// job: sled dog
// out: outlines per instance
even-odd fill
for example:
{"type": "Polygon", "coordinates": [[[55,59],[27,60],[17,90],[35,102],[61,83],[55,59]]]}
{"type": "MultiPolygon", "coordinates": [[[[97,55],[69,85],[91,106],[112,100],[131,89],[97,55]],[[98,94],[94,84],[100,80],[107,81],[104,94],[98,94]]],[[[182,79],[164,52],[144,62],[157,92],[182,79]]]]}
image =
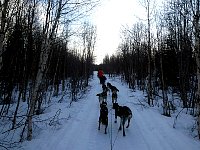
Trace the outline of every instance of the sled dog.
{"type": "Polygon", "coordinates": [[[99,103],[102,104],[102,102],[107,102],[107,92],[103,91],[102,93],[99,93],[95,96],[98,96],[99,100],[99,103]]]}
{"type": "Polygon", "coordinates": [[[108,119],[108,112],[107,103],[106,102],[102,102],[102,104],[100,104],[100,110],[99,123],[98,130],[100,130],[100,126],[101,124],[105,125],[105,134],[107,134],[108,119]]]}
{"type": "Polygon", "coordinates": [[[125,122],[128,121],[128,125],[126,127],[127,128],[129,127],[130,121],[132,117],[132,112],[129,107],[125,106],[119,106],[118,103],[113,103],[113,107],[115,111],[115,124],[117,121],[117,116],[120,117],[120,125],[119,129],[120,131],[123,127],[123,136],[127,135],[125,133],[125,131],[124,126],[125,126],[125,122]]]}

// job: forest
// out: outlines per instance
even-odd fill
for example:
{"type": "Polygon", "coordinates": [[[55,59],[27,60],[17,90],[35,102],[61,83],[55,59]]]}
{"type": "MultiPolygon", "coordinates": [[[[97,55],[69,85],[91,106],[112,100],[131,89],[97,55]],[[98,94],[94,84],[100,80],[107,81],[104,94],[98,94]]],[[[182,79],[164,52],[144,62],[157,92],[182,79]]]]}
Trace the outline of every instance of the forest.
{"type": "MultiPolygon", "coordinates": [[[[122,40],[118,48],[117,53],[110,56],[105,56],[101,65],[95,65],[95,58],[94,54],[96,39],[98,35],[96,33],[96,27],[89,22],[81,22],[86,15],[99,4],[100,0],[4,0],[0,0],[0,114],[1,126],[6,126],[5,122],[9,122],[9,127],[7,131],[1,131],[1,134],[12,134],[20,128],[19,141],[32,140],[33,132],[34,116],[42,114],[44,110],[44,104],[51,104],[51,97],[58,95],[60,93],[64,96],[67,92],[72,102],[77,100],[86,89],[89,84],[89,80],[92,75],[94,70],[101,68],[111,77],[121,74],[121,79],[126,81],[131,89],[139,89],[147,93],[147,102],[150,106],[154,107],[154,99],[159,96],[163,99],[163,115],[170,116],[171,111],[174,110],[173,101],[167,97],[170,94],[178,93],[181,99],[182,107],[188,109],[191,115],[197,118],[198,126],[198,134],[200,139],[200,49],[200,0],[172,0],[166,1],[161,10],[153,10],[150,6],[152,1],[148,0],[144,1],[147,19],[143,21],[138,20],[132,27],[125,27],[122,31],[122,40]],[[24,102],[27,106],[24,116],[18,114],[22,111],[18,108],[24,102]],[[80,24],[77,30],[76,24],[80,24]],[[16,104],[13,110],[13,104],[16,104]],[[162,93],[161,97],[158,92],[162,93]]],[[[8,143],[0,142],[0,147],[3,147],[8,143]]]]}
{"type": "Polygon", "coordinates": [[[199,0],[193,0],[189,1],[185,0],[171,0],[166,2],[162,11],[152,13],[153,11],[151,7],[151,1],[148,0],[144,3],[147,19],[145,24],[144,21],[139,21],[131,27],[125,27],[122,31],[122,41],[119,45],[117,52],[117,54],[110,56],[107,55],[103,60],[103,64],[99,65],[112,77],[118,74],[122,75],[122,79],[126,81],[131,89],[139,88],[147,93],[147,102],[150,106],[154,106],[154,101],[156,97],[160,97],[159,92],[162,91],[163,107],[163,115],[170,116],[171,110],[174,110],[173,100],[168,98],[168,94],[173,95],[174,93],[178,93],[181,99],[182,107],[188,109],[192,115],[198,118],[198,125],[199,139],[200,137],[200,101],[199,97],[200,91],[200,55],[199,50],[200,13],[199,0]]]}

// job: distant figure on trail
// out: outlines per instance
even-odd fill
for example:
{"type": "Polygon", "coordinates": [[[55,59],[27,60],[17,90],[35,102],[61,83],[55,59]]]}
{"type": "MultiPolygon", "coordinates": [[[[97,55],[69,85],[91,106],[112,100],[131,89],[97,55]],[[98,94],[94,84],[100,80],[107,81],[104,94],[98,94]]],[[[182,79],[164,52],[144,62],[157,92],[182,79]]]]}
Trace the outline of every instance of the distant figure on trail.
{"type": "Polygon", "coordinates": [[[104,75],[104,73],[102,69],[100,69],[99,68],[98,73],[97,75],[100,81],[100,84],[103,84],[101,85],[105,84],[106,79],[107,79],[104,75]]]}
{"type": "Polygon", "coordinates": [[[103,70],[101,69],[99,69],[98,72],[98,77],[101,78],[104,74],[103,70]]]}

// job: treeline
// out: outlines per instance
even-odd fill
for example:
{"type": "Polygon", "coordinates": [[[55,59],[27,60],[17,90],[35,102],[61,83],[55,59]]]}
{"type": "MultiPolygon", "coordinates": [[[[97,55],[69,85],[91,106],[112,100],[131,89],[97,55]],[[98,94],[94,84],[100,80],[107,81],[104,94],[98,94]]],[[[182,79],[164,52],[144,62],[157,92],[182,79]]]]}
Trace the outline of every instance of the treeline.
{"type": "Polygon", "coordinates": [[[200,42],[200,6],[199,0],[190,1],[184,0],[172,0],[164,2],[166,3],[160,12],[155,15],[151,14],[151,12],[156,12],[151,6],[151,1],[146,1],[145,7],[147,16],[146,22],[142,21],[135,24],[130,28],[124,28],[122,31],[122,41],[118,48],[118,53],[115,55],[105,57],[103,61],[102,68],[112,76],[119,73],[132,89],[137,88],[146,92],[147,94],[148,104],[152,106],[155,104],[155,100],[157,96],[162,97],[163,101],[163,114],[169,116],[170,116],[170,111],[174,108],[172,99],[170,99],[168,94],[178,93],[180,95],[182,107],[189,109],[191,114],[197,116],[198,120],[197,127],[198,125],[199,139],[200,137],[200,101],[199,97],[200,93],[200,58],[200,50],[199,46],[200,42]],[[161,95],[158,94],[161,90],[161,95]]]}
{"type": "MultiPolygon", "coordinates": [[[[77,100],[78,94],[88,86],[88,80],[92,73],[92,66],[94,62],[94,58],[93,54],[96,37],[96,28],[92,25],[88,23],[83,23],[79,29],[73,29],[73,23],[78,21],[97,4],[97,1],[85,0],[76,1],[74,0],[23,0],[4,0],[0,2],[0,85],[0,120],[6,120],[12,124],[6,127],[10,127],[6,131],[2,130],[1,134],[6,134],[11,131],[16,132],[17,128],[24,129],[19,131],[19,141],[23,141],[23,139],[31,140],[34,132],[32,128],[33,124],[33,116],[38,115],[43,111],[43,105],[51,102],[51,97],[45,98],[47,95],[47,91],[56,97],[60,93],[65,94],[68,89],[70,92],[71,101],[77,100]],[[20,109],[19,106],[25,102],[27,103],[27,110],[22,110],[28,113],[24,116],[19,116],[20,109]],[[79,47],[71,46],[69,45],[79,38],[79,47]]],[[[5,139],[0,141],[0,147],[5,145],[7,142],[5,139]]]]}

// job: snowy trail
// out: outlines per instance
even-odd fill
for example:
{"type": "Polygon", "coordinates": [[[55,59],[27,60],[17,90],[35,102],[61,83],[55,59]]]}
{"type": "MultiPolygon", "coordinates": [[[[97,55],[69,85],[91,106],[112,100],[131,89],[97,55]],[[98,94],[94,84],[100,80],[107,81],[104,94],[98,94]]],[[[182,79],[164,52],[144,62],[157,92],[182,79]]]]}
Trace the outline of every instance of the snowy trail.
{"type": "Polygon", "coordinates": [[[130,126],[126,131],[126,135],[124,138],[122,135],[122,131],[118,132],[119,122],[114,123],[114,110],[111,109],[111,95],[108,95],[109,123],[108,130],[108,134],[104,134],[104,126],[101,126],[100,132],[98,129],[99,105],[98,100],[96,94],[102,91],[98,78],[94,74],[94,79],[90,82],[91,88],[85,100],[81,104],[78,114],[68,120],[66,124],[63,128],[59,130],[54,133],[50,133],[46,138],[33,140],[31,144],[26,145],[25,149],[33,150],[37,149],[38,150],[111,150],[111,135],[112,137],[113,150],[157,150],[200,150],[200,142],[195,140],[172,128],[172,125],[167,121],[169,118],[163,116],[157,112],[153,109],[149,108],[144,108],[140,105],[135,105],[138,101],[144,95],[135,94],[128,89],[126,85],[124,85],[116,80],[110,79],[107,81],[119,88],[118,101],[119,105],[126,105],[131,108],[133,113],[133,117],[131,121],[130,126]],[[46,142],[40,142],[40,140],[46,140],[46,142]]]}

